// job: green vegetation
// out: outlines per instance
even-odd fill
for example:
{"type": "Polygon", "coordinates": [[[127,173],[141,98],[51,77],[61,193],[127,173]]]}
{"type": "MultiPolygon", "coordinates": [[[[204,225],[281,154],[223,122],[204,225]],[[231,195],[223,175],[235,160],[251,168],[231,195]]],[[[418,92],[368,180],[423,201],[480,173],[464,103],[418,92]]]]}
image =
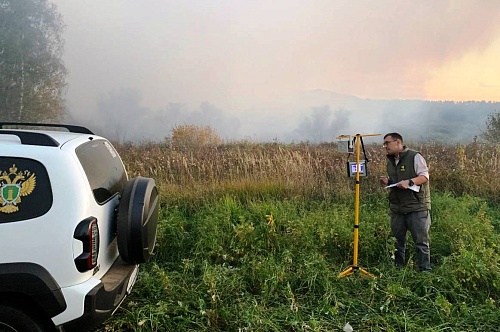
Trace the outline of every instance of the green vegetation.
{"type": "Polygon", "coordinates": [[[500,211],[497,192],[500,187],[496,175],[500,166],[497,148],[485,145],[449,146],[429,144],[418,147],[426,156],[431,167],[433,199],[431,238],[434,271],[429,274],[418,273],[411,262],[405,269],[394,269],[391,258],[393,242],[390,236],[385,192],[376,182],[376,176],[384,170],[384,152],[374,145],[368,147],[370,176],[361,180],[359,265],[378,277],[373,279],[357,274],[338,279],[338,274],[352,264],[354,207],[354,184],[345,174],[346,155],[338,155],[335,145],[228,144],[216,147],[186,150],[164,145],[144,143],[140,146],[126,145],[119,147],[130,172],[156,178],[162,192],[162,212],[155,258],[141,268],[140,277],[131,295],[114,316],[102,326],[102,331],[339,331],[348,321],[356,331],[475,331],[496,330],[500,323],[498,303],[500,299],[500,251],[499,247],[500,211]]]}
{"type": "Polygon", "coordinates": [[[497,144],[500,143],[500,111],[496,111],[489,114],[485,123],[486,127],[482,133],[481,132],[481,137],[487,141],[491,143],[497,144]]]}

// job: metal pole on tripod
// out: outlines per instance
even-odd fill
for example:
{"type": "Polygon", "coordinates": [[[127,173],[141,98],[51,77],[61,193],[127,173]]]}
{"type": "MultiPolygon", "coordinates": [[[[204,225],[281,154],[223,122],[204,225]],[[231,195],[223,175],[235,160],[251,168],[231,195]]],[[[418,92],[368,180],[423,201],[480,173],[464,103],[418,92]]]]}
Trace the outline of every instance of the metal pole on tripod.
{"type": "MultiPolygon", "coordinates": [[[[355,180],[355,209],[354,214],[355,218],[354,223],[353,259],[353,262],[351,266],[339,274],[337,278],[341,278],[350,275],[355,272],[359,271],[364,275],[369,277],[376,278],[374,275],[368,272],[362,268],[358,266],[358,258],[359,236],[359,220],[360,198],[360,176],[361,170],[360,159],[360,155],[362,136],[377,136],[381,134],[376,134],[364,135],[356,134],[355,137],[356,165],[355,180]]],[[[365,175],[367,170],[365,169],[365,175]]]]}

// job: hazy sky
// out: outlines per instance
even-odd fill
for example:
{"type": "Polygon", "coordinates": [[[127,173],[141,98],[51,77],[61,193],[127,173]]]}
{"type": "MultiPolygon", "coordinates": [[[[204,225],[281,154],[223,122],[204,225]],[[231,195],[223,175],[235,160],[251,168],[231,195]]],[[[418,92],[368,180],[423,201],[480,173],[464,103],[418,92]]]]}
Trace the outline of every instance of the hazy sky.
{"type": "Polygon", "coordinates": [[[199,103],[207,101],[224,109],[257,108],[263,104],[279,100],[298,91],[322,89],[364,98],[385,99],[476,100],[500,101],[500,1],[447,0],[383,0],[371,1],[331,0],[54,0],[66,23],[64,61],[69,71],[67,96],[70,108],[79,109],[95,107],[97,97],[114,89],[132,88],[141,90],[144,106],[155,109],[171,103],[199,103]]]}

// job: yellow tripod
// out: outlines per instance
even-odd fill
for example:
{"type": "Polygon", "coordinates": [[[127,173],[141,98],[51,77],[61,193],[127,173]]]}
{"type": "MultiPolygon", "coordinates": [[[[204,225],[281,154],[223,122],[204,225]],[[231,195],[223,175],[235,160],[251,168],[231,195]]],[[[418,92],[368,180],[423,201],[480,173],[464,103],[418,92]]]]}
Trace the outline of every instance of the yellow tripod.
{"type": "MultiPolygon", "coordinates": [[[[337,276],[340,278],[351,275],[351,274],[359,271],[362,275],[373,278],[377,277],[362,268],[358,266],[359,225],[359,217],[360,183],[360,156],[361,138],[364,136],[378,136],[381,134],[369,134],[365,135],[355,134],[355,141],[356,145],[355,149],[356,153],[356,170],[355,179],[356,183],[355,198],[355,210],[354,233],[354,241],[353,245],[354,249],[353,258],[353,264],[337,276]]],[[[341,136],[340,138],[345,138],[345,136],[341,136]]]]}

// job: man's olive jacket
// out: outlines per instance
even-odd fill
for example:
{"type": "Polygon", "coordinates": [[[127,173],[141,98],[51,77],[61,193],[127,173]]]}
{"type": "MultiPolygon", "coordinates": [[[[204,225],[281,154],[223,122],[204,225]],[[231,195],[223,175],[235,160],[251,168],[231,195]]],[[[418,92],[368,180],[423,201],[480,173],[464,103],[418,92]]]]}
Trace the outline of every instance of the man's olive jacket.
{"type": "MultiPolygon", "coordinates": [[[[429,180],[427,182],[421,185],[418,193],[410,189],[402,189],[395,187],[390,188],[389,197],[390,210],[394,213],[403,214],[411,212],[431,210],[431,205],[429,185],[429,180]]],[[[389,183],[396,183],[402,180],[408,180],[417,177],[414,166],[415,155],[420,152],[406,148],[399,154],[399,161],[397,166],[393,155],[387,155],[387,168],[389,179],[389,183]]]]}

